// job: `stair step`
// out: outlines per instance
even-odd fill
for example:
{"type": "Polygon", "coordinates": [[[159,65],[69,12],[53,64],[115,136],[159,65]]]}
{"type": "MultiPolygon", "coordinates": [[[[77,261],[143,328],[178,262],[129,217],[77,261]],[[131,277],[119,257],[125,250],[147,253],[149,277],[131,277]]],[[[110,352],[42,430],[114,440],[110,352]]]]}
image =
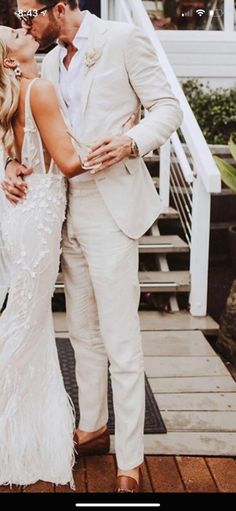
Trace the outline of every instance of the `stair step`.
{"type": "Polygon", "coordinates": [[[223,189],[219,192],[212,194],[214,198],[215,195],[216,196],[235,196],[235,192],[232,190],[228,188],[221,188],[223,189]]]}
{"type": "Polygon", "coordinates": [[[160,156],[157,154],[150,154],[146,156],[143,157],[145,158],[143,158],[146,164],[149,163],[153,163],[153,162],[155,163],[160,161],[160,156]]]}
{"type": "Polygon", "coordinates": [[[236,222],[230,221],[226,221],[228,222],[212,222],[210,227],[212,231],[227,230],[231,225],[236,223],[236,222]]]}
{"type": "Polygon", "coordinates": [[[167,272],[149,271],[144,272],[139,272],[140,287],[142,292],[190,292],[190,273],[187,271],[171,271],[167,272]]]}
{"type": "MultiPolygon", "coordinates": [[[[160,160],[160,156],[161,155],[153,153],[155,154],[149,154],[143,157],[144,160],[146,164],[153,163],[158,163],[160,160]]],[[[178,163],[178,159],[173,155],[171,155],[170,158],[172,163],[178,163]]]]}
{"type": "MultiPolygon", "coordinates": [[[[148,271],[144,272],[139,272],[140,287],[142,292],[188,292],[190,289],[190,275],[188,271],[177,271],[169,272],[148,271]]],[[[55,291],[56,293],[64,291],[64,283],[63,274],[59,272],[57,279],[55,287],[55,291]]]]}
{"type": "Polygon", "coordinates": [[[169,235],[165,236],[144,236],[140,239],[139,246],[139,253],[173,253],[188,252],[189,248],[187,244],[178,236],[174,235],[169,235]]]}
{"type": "MultiPolygon", "coordinates": [[[[144,311],[140,311],[139,314],[141,325],[141,330],[146,331],[161,332],[165,331],[167,336],[169,331],[172,338],[174,331],[188,331],[188,335],[190,335],[189,331],[201,331],[208,335],[217,335],[220,326],[209,316],[201,317],[194,317],[187,311],[170,312],[144,311]]],[[[66,321],[66,312],[57,312],[53,314],[55,330],[57,334],[67,334],[68,328],[66,321]]],[[[157,332],[156,342],[158,343],[158,334],[157,332]]]]}
{"type": "MultiPolygon", "coordinates": [[[[172,207],[165,207],[162,212],[159,216],[158,219],[178,219],[179,217],[179,213],[177,210],[172,207]]],[[[157,182],[159,182],[158,178],[152,178],[153,182],[155,187],[159,187],[157,185],[157,182]]]]}
{"type": "Polygon", "coordinates": [[[160,213],[159,219],[177,219],[179,218],[179,214],[177,210],[171,207],[166,207],[168,208],[165,208],[161,214],[160,213]]]}

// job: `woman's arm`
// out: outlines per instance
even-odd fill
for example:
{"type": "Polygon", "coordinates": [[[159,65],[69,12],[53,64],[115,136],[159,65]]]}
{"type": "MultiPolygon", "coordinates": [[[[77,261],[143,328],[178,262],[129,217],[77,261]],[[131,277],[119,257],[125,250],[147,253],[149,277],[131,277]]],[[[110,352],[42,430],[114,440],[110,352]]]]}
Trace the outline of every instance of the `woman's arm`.
{"type": "Polygon", "coordinates": [[[67,132],[67,127],[62,116],[55,88],[49,81],[39,79],[32,86],[31,100],[30,98],[32,112],[44,144],[48,152],[61,171],[67,178],[71,178],[84,172],[81,166],[80,160],[72,144],[70,137],[67,132]]]}

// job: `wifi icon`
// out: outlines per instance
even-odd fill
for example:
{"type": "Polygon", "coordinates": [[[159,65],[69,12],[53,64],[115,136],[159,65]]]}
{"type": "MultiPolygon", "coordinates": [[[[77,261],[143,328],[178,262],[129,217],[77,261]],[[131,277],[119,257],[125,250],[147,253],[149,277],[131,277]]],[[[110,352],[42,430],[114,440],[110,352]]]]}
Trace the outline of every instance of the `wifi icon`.
{"type": "Polygon", "coordinates": [[[198,15],[198,16],[202,17],[204,15],[206,11],[203,9],[197,9],[196,12],[198,15]]]}

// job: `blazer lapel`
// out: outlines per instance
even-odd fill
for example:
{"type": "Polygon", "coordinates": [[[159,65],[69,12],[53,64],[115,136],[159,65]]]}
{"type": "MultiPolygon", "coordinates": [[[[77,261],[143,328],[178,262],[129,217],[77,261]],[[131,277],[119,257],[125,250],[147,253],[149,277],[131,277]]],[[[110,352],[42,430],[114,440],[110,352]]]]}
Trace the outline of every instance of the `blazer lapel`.
{"type": "Polygon", "coordinates": [[[103,48],[105,44],[105,34],[107,30],[106,24],[101,20],[95,16],[93,16],[93,21],[91,25],[90,36],[89,34],[87,50],[85,56],[85,60],[83,63],[84,68],[83,71],[83,78],[80,85],[81,87],[81,113],[83,119],[87,105],[90,92],[96,72],[99,61],[102,55],[103,48]],[[94,57],[95,62],[90,66],[86,65],[86,56],[93,52],[97,53],[98,58],[94,57]]]}
{"type": "Polygon", "coordinates": [[[57,49],[58,50],[56,55],[55,56],[55,57],[51,63],[50,76],[50,80],[55,86],[60,104],[61,107],[64,114],[67,115],[67,108],[62,95],[61,93],[59,81],[60,77],[60,63],[59,59],[60,51],[59,45],[57,49]]]}

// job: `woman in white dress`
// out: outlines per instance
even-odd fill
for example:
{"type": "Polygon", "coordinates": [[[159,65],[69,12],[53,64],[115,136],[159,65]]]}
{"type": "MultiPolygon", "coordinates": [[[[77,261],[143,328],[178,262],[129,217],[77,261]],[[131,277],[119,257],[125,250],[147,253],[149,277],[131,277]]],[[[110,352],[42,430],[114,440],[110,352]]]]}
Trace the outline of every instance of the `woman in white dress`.
{"type": "Polygon", "coordinates": [[[83,172],[79,158],[67,133],[67,127],[61,113],[53,85],[37,77],[37,67],[34,56],[39,44],[22,29],[16,30],[0,26],[0,121],[1,141],[7,154],[23,162],[27,168],[33,168],[33,173],[24,179],[28,192],[26,198],[16,205],[9,203],[2,219],[2,233],[11,268],[10,287],[7,306],[0,319],[0,484],[12,484],[27,485],[42,479],[57,484],[73,483],[72,469],[74,461],[74,446],[73,442],[74,420],[73,408],[64,387],[56,349],[51,309],[51,301],[59,264],[61,229],[65,213],[65,177],[73,177],[83,172]]]}

